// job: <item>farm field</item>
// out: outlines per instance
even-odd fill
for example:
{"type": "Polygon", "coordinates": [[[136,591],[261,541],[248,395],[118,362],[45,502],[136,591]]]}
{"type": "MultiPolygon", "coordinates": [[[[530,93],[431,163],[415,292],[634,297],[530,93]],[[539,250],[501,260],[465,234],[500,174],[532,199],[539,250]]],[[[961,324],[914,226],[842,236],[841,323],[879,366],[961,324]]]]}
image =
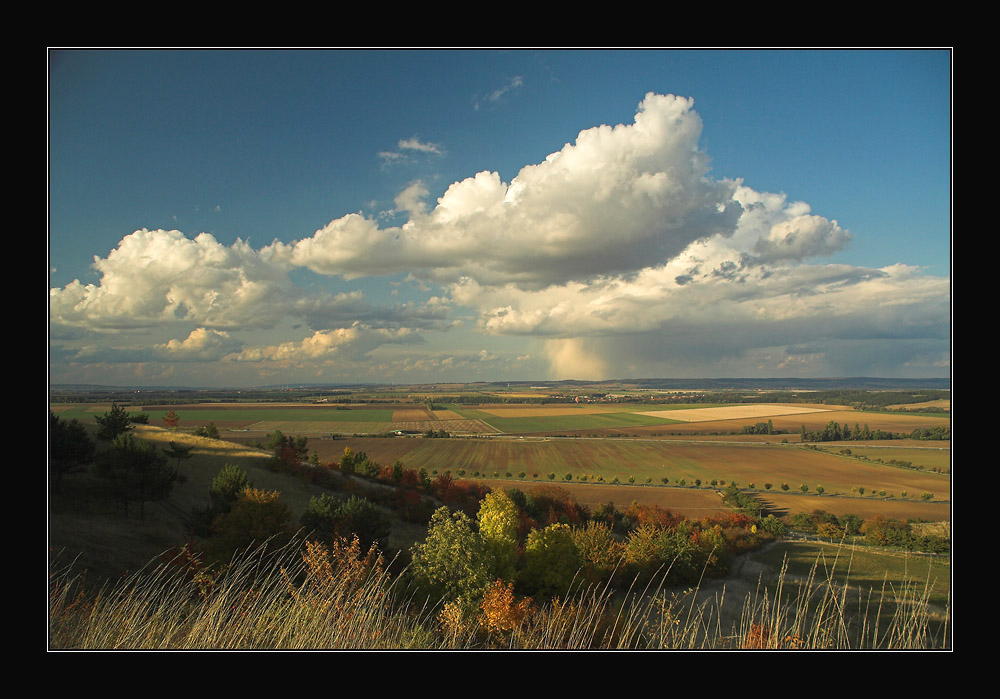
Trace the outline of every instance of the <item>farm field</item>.
{"type": "Polygon", "coordinates": [[[829,408],[823,408],[793,405],[761,404],[747,404],[710,408],[702,408],[667,410],[645,411],[640,414],[655,417],[659,417],[686,422],[708,422],[715,421],[752,418],[756,420],[793,415],[797,415],[822,412],[830,412],[829,408]]]}
{"type": "Polygon", "coordinates": [[[951,507],[949,503],[935,502],[925,502],[917,498],[887,500],[876,496],[867,496],[849,497],[808,495],[777,492],[772,491],[765,492],[757,491],[757,497],[777,513],[792,515],[800,513],[810,513],[816,510],[823,510],[839,517],[845,514],[854,514],[864,519],[869,519],[877,515],[903,520],[914,519],[938,522],[951,521],[951,507]]]}
{"type": "MultiPolygon", "coordinates": [[[[724,419],[676,421],[669,424],[628,426],[628,433],[635,437],[656,438],[685,437],[695,435],[724,435],[761,441],[779,441],[786,439],[791,442],[798,442],[800,429],[804,425],[807,431],[820,431],[831,421],[849,424],[853,430],[855,425],[863,426],[867,424],[871,429],[908,434],[918,428],[930,428],[950,425],[950,417],[857,411],[825,405],[825,409],[814,412],[768,416],[741,417],[724,419]],[[771,435],[736,435],[743,427],[770,420],[776,433],[771,435]]],[[[589,429],[580,427],[573,429],[548,430],[545,434],[611,436],[623,431],[619,428],[601,428],[589,429]]]]}
{"type": "Polygon", "coordinates": [[[854,458],[863,457],[872,461],[879,460],[886,462],[894,461],[911,463],[915,467],[921,467],[927,470],[935,470],[947,474],[950,470],[951,452],[949,447],[930,447],[923,443],[907,440],[907,444],[902,444],[902,440],[894,440],[887,446],[865,443],[850,443],[824,444],[819,448],[830,453],[836,453],[844,449],[849,449],[854,458]],[[921,446],[910,446],[915,443],[921,446]]]}
{"type": "MultiPolygon", "coordinates": [[[[384,465],[400,460],[409,468],[457,472],[488,478],[497,473],[508,484],[556,484],[582,489],[588,500],[603,499],[594,488],[620,489],[628,500],[651,498],[675,509],[678,497],[702,499],[715,493],[706,486],[714,479],[748,488],[751,483],[781,511],[792,513],[824,508],[836,514],[851,513],[944,521],[949,517],[950,478],[950,443],[914,441],[822,443],[817,450],[798,447],[799,429],[820,430],[830,421],[898,432],[950,424],[949,417],[855,411],[843,406],[811,404],[680,404],[669,410],[649,410],[650,405],[627,403],[522,405],[502,404],[464,405],[411,403],[387,404],[231,404],[149,405],[129,409],[147,413],[154,427],[171,408],[181,417],[180,432],[213,422],[227,440],[250,445],[274,430],[309,438],[309,448],[324,462],[338,461],[347,445],[384,465]],[[431,429],[447,431],[461,439],[379,438],[365,436],[403,430],[421,433],[431,429]],[[739,435],[740,427],[769,420],[788,435],[739,435]],[[874,462],[906,461],[924,470],[898,468],[874,462]],[[663,477],[669,487],[701,481],[705,489],[663,487],[663,477]],[[827,497],[799,494],[802,484],[813,494],[822,485],[827,497]],[[531,436],[476,438],[467,435],[498,435],[504,432],[531,436]],[[869,493],[883,491],[896,499],[873,498],[869,493]],[[603,439],[628,434],[656,438],[603,439]],[[546,438],[547,434],[570,434],[574,439],[546,438]],[[919,499],[924,492],[933,494],[931,503],[919,499]],[[360,436],[329,440],[331,434],[360,436]],[[789,494],[779,490],[784,482],[790,486],[789,494]],[[851,457],[837,453],[850,448],[851,457]]],[[[52,405],[62,419],[80,418],[87,423],[110,408],[108,404],[52,405]]]]}
{"type": "Polygon", "coordinates": [[[829,494],[850,495],[853,487],[864,487],[868,492],[883,490],[896,496],[905,490],[914,498],[925,492],[933,493],[936,502],[950,499],[950,480],[944,475],[887,466],[791,445],[719,444],[659,440],[541,439],[461,439],[429,440],[414,438],[350,438],[338,440],[309,440],[309,450],[315,450],[322,461],[338,461],[345,447],[364,452],[379,464],[401,460],[408,468],[426,468],[428,472],[450,470],[454,476],[462,469],[470,474],[478,471],[484,475],[524,472],[527,480],[547,480],[551,472],[561,484],[568,472],[576,483],[583,474],[590,480],[634,477],[639,484],[650,478],[657,486],[665,476],[672,485],[682,478],[692,485],[697,478],[707,485],[712,479],[734,481],[743,488],[754,482],[760,491],[768,481],[777,489],[784,482],[796,490],[804,483],[812,491],[821,484],[829,494]]]}
{"type": "Polygon", "coordinates": [[[720,496],[715,490],[706,488],[680,488],[658,487],[620,486],[595,483],[571,483],[559,482],[554,484],[537,482],[527,483],[512,481],[505,479],[474,479],[494,489],[518,488],[529,494],[536,488],[557,487],[568,491],[576,501],[588,507],[592,510],[602,504],[614,503],[617,509],[624,509],[634,502],[644,505],[658,505],[675,513],[694,519],[700,519],[714,514],[732,511],[723,504],[720,496]]]}
{"type": "MultiPolygon", "coordinates": [[[[640,430],[646,434],[657,427],[673,427],[687,423],[727,423],[727,431],[737,431],[745,424],[752,424],[769,418],[820,413],[831,413],[834,406],[824,406],[765,404],[716,405],[697,404],[691,405],[680,404],[651,410],[648,404],[599,404],[530,406],[516,406],[502,405],[473,408],[450,406],[453,411],[466,417],[478,419],[507,434],[568,432],[640,430]]],[[[796,432],[801,424],[795,424],[796,432]]]]}
{"type": "MultiPolygon", "coordinates": [[[[797,441],[803,424],[808,431],[821,430],[830,420],[851,425],[867,425],[873,430],[911,433],[917,427],[931,428],[950,424],[949,417],[852,411],[844,407],[801,404],[755,404],[733,405],[709,404],[677,404],[668,409],[649,410],[649,404],[555,404],[540,406],[496,404],[471,407],[449,404],[440,410],[429,410],[425,405],[411,403],[376,407],[288,404],[208,404],[132,407],[130,411],[147,413],[152,424],[159,424],[171,408],[182,418],[178,426],[183,431],[213,422],[220,430],[265,433],[277,430],[294,434],[381,434],[399,430],[414,431],[443,430],[456,435],[513,434],[662,437],[694,435],[728,435],[743,441],[797,441]],[[770,420],[778,435],[738,435],[742,427],[770,420]]],[[[65,419],[81,418],[88,420],[108,410],[110,405],[53,405],[51,409],[65,419]]]]}
{"type": "MultiPolygon", "coordinates": [[[[278,430],[286,434],[303,435],[356,434],[381,434],[399,430],[424,432],[430,429],[443,429],[454,434],[492,434],[496,430],[476,420],[469,420],[455,414],[454,419],[442,419],[441,411],[431,411],[422,406],[390,406],[382,408],[364,408],[327,405],[305,406],[300,404],[287,406],[230,404],[214,406],[199,405],[186,406],[147,406],[130,408],[130,412],[143,412],[149,415],[151,425],[163,425],[162,420],[172,408],[180,418],[179,429],[186,432],[213,422],[222,432],[229,431],[248,433],[259,436],[278,430]]],[[[111,406],[53,406],[52,410],[65,419],[92,420],[94,415],[106,412],[111,406]]]]}

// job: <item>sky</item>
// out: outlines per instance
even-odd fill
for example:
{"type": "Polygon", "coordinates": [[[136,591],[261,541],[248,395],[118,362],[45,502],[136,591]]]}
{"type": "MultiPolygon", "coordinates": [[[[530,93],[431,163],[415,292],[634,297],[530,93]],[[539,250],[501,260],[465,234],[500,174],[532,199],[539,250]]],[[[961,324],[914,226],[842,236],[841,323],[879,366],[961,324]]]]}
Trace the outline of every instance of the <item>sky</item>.
{"type": "Polygon", "coordinates": [[[950,50],[519,50],[49,50],[48,63],[49,382],[127,386],[234,387],[307,383],[401,383],[637,378],[950,377],[952,57],[950,50]]]}

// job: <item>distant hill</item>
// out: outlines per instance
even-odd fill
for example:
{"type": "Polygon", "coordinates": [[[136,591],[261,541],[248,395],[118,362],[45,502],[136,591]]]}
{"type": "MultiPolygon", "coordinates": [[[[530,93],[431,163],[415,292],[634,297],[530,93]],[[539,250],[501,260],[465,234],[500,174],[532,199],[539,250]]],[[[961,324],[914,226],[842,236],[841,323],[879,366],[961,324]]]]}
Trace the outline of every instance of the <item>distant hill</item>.
{"type": "MultiPolygon", "coordinates": [[[[568,380],[536,380],[477,382],[466,386],[475,390],[501,390],[506,388],[541,387],[556,388],[563,387],[590,388],[594,389],[630,387],[639,389],[720,391],[725,390],[914,390],[926,389],[949,390],[951,378],[896,378],[862,377],[807,378],[775,377],[771,378],[703,378],[689,379],[667,378],[630,378],[600,381],[568,380]]],[[[84,384],[50,384],[50,393],[107,393],[111,394],[145,392],[204,392],[211,393],[297,391],[309,390],[342,391],[379,388],[385,390],[390,384],[286,384],[252,387],[231,387],[227,388],[160,386],[119,386],[84,384]]],[[[440,384],[413,384],[427,390],[439,385],[455,391],[456,383],[444,382],[440,384]]],[[[407,389],[407,384],[394,384],[394,388],[407,389]]]]}

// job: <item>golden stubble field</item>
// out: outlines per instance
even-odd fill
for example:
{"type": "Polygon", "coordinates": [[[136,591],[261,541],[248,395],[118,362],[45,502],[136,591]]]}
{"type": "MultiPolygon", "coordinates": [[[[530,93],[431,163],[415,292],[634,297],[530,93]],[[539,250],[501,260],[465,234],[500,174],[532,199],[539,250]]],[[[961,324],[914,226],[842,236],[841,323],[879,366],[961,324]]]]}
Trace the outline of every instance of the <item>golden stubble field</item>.
{"type": "Polygon", "coordinates": [[[686,422],[708,422],[751,419],[758,420],[770,419],[789,416],[832,412],[826,407],[821,408],[807,406],[776,404],[748,404],[710,408],[700,408],[673,410],[666,410],[644,411],[639,414],[686,422]]]}
{"type": "MultiPolygon", "coordinates": [[[[770,421],[778,434],[768,435],[747,435],[751,440],[779,442],[784,439],[798,443],[800,430],[804,426],[807,431],[821,431],[831,421],[849,425],[852,429],[868,425],[869,429],[908,434],[918,428],[930,428],[950,425],[950,417],[937,416],[880,413],[856,411],[847,408],[829,409],[834,406],[824,406],[823,410],[791,414],[698,420],[665,425],[632,426],[622,429],[591,429],[584,432],[598,436],[619,433],[623,431],[642,437],[685,437],[693,435],[732,435],[738,432],[745,426],[770,421]]],[[[551,434],[573,434],[572,430],[562,430],[551,434]]],[[[667,418],[671,411],[664,411],[660,415],[667,418]]],[[[692,411],[688,411],[694,417],[697,410],[692,411]]]]}

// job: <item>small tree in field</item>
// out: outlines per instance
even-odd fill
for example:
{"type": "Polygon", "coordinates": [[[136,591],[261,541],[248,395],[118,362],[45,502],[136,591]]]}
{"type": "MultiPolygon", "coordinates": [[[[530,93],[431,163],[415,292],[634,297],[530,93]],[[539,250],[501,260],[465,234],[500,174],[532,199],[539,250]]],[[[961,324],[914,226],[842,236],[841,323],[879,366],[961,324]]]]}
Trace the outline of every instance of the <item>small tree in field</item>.
{"type": "Polygon", "coordinates": [[[278,549],[290,540],[292,533],[290,529],[291,512],[287,506],[280,501],[280,493],[276,491],[269,491],[247,488],[233,504],[229,511],[218,516],[214,523],[214,533],[211,543],[211,548],[216,555],[223,559],[231,557],[235,552],[243,550],[255,545],[259,546],[268,541],[278,549]]]}
{"type": "Polygon", "coordinates": [[[340,461],[340,471],[345,475],[349,476],[355,474],[355,460],[353,450],[349,447],[345,447],[343,454],[340,461]]]}
{"type": "Polygon", "coordinates": [[[177,459],[177,465],[179,466],[181,461],[192,458],[193,445],[183,445],[173,442],[169,442],[169,448],[163,448],[164,453],[169,458],[177,459]]]}
{"type": "Polygon", "coordinates": [[[179,422],[180,418],[172,408],[167,415],[162,418],[163,422],[166,424],[169,429],[174,429],[179,422]]]}
{"type": "Polygon", "coordinates": [[[461,510],[453,513],[446,507],[441,507],[433,514],[428,527],[425,542],[416,544],[411,550],[412,556],[411,570],[417,585],[435,600],[460,601],[466,605],[478,606],[487,588],[493,581],[490,568],[491,559],[484,539],[473,529],[471,520],[461,510]]]}
{"type": "Polygon", "coordinates": [[[218,429],[214,422],[215,421],[210,421],[208,425],[200,426],[194,432],[195,435],[214,439],[220,439],[220,434],[218,429]]]}
{"type": "Polygon", "coordinates": [[[518,556],[517,546],[518,542],[518,529],[520,522],[520,514],[517,506],[508,494],[500,489],[487,494],[481,502],[477,518],[479,533],[484,541],[489,559],[491,577],[495,579],[513,580],[518,556]]]}
{"type": "Polygon", "coordinates": [[[564,524],[552,524],[542,530],[532,530],[527,538],[524,557],[525,565],[520,577],[521,582],[530,592],[546,597],[566,595],[575,576],[582,564],[579,551],[573,539],[571,527],[564,524]]]}
{"type": "Polygon", "coordinates": [[[132,434],[122,434],[114,440],[111,448],[95,456],[95,472],[108,483],[111,496],[123,506],[127,517],[130,503],[139,502],[140,516],[144,517],[144,502],[164,499],[169,495],[178,476],[177,472],[167,465],[167,460],[151,442],[135,438],[132,434]]]}
{"type": "Polygon", "coordinates": [[[232,506],[243,494],[249,488],[253,488],[253,483],[249,480],[247,472],[236,465],[226,464],[215,478],[209,491],[213,511],[216,515],[229,512],[232,506]]]}
{"type": "Polygon", "coordinates": [[[128,412],[125,408],[114,403],[109,411],[100,416],[96,416],[95,419],[99,426],[97,435],[99,439],[107,441],[113,441],[120,435],[124,434],[132,430],[132,425],[130,421],[128,412]]]}
{"type": "Polygon", "coordinates": [[[373,503],[365,498],[357,496],[352,496],[337,509],[335,519],[335,531],[341,536],[349,539],[352,535],[357,537],[362,551],[368,551],[374,544],[381,552],[386,549],[392,527],[391,520],[373,503]]]}

